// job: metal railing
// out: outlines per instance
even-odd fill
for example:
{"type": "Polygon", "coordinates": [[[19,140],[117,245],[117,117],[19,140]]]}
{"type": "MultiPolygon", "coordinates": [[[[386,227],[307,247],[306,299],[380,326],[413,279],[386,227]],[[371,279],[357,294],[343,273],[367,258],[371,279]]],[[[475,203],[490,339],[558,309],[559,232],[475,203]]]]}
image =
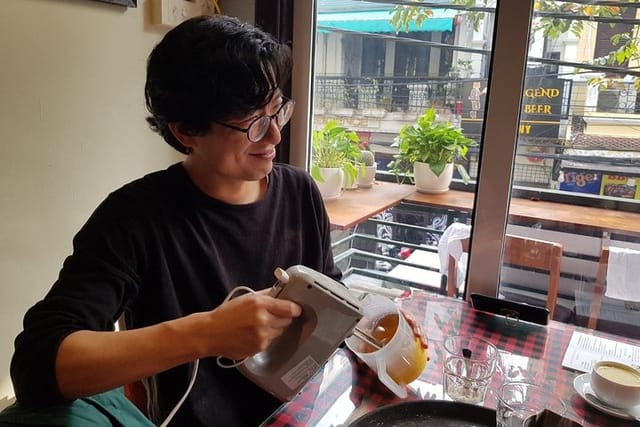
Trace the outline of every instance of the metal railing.
{"type": "Polygon", "coordinates": [[[359,77],[333,76],[317,76],[315,80],[314,95],[314,107],[334,110],[343,108],[364,110],[381,109],[389,112],[396,111],[410,111],[421,112],[432,106],[446,106],[455,107],[455,102],[463,98],[463,83],[481,80],[468,79],[452,80],[448,78],[436,78],[427,80],[403,77],[359,77]]]}
{"type": "MultiPolygon", "coordinates": [[[[350,77],[342,75],[317,75],[314,82],[314,107],[328,110],[351,109],[366,111],[376,109],[390,112],[398,111],[422,113],[428,107],[448,107],[453,113],[467,115],[469,110],[468,101],[468,93],[473,82],[480,82],[481,87],[486,87],[486,79],[474,78],[459,78],[441,77],[437,78],[393,77],[350,77]]],[[[591,111],[622,113],[640,113],[640,97],[631,81],[618,81],[613,88],[601,88],[595,105],[583,105],[578,107],[591,111]]],[[[571,96],[573,80],[565,79],[560,119],[567,119],[571,112],[571,96]]]]}

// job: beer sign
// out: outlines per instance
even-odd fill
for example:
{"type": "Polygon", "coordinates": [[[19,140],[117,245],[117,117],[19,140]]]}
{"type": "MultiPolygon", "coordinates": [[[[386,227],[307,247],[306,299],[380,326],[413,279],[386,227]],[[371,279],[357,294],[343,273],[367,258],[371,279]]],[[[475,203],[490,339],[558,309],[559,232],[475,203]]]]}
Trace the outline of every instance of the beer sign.
{"type": "Polygon", "coordinates": [[[537,137],[558,138],[562,108],[564,85],[564,80],[550,77],[542,77],[534,76],[526,79],[523,93],[521,115],[519,129],[519,135],[522,137],[537,137]]]}
{"type": "MultiPolygon", "coordinates": [[[[522,101],[520,122],[518,131],[520,137],[535,137],[558,138],[562,111],[565,80],[554,77],[531,76],[526,78],[522,101]]],[[[468,136],[481,134],[484,117],[484,110],[486,81],[480,82],[466,82],[462,84],[462,118],[461,123],[464,134],[468,136]]]]}

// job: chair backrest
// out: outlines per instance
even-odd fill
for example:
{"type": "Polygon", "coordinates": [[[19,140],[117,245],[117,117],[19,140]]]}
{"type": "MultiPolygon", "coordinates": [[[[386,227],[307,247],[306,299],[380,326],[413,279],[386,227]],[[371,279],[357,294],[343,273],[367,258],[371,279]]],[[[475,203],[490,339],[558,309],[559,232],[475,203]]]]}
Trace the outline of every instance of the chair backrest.
{"type": "MultiPolygon", "coordinates": [[[[563,247],[561,244],[553,242],[511,235],[505,236],[504,259],[504,263],[517,266],[525,267],[548,272],[549,276],[549,283],[547,291],[547,299],[546,306],[550,313],[552,319],[557,305],[563,247]]],[[[447,281],[447,295],[452,296],[457,296],[457,260],[450,255],[449,259],[447,281]]],[[[468,252],[469,248],[469,239],[462,240],[463,251],[468,252]]]]}
{"type": "Polygon", "coordinates": [[[609,256],[609,249],[605,247],[602,250],[600,258],[595,282],[593,299],[592,299],[587,327],[591,329],[595,329],[600,315],[600,310],[605,290],[605,286],[609,256]]]}
{"type": "MultiPolygon", "coordinates": [[[[447,279],[446,292],[447,296],[454,297],[458,296],[457,282],[458,284],[458,261],[453,255],[449,255],[448,259],[447,272],[447,279]]],[[[468,253],[470,240],[469,238],[465,238],[460,240],[462,247],[462,252],[468,253]]]]}

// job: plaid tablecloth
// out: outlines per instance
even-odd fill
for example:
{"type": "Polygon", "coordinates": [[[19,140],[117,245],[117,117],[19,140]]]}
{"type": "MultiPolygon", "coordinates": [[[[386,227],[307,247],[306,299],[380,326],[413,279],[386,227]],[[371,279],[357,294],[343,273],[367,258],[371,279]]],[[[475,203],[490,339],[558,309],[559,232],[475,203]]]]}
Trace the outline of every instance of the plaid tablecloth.
{"type": "MultiPolygon", "coordinates": [[[[421,325],[428,338],[430,360],[419,379],[409,385],[409,395],[405,400],[435,399],[450,400],[443,392],[442,379],[442,343],[447,335],[466,334],[482,337],[496,345],[501,352],[499,371],[494,376],[483,406],[496,409],[496,393],[500,385],[506,380],[523,380],[540,384],[563,399],[567,405],[566,416],[585,426],[633,426],[633,422],[606,415],[588,405],[573,389],[573,379],[581,373],[562,367],[562,360],[573,331],[590,332],[585,329],[571,325],[553,321],[547,327],[521,322],[514,326],[506,323],[503,317],[477,311],[463,301],[425,292],[417,291],[411,298],[403,301],[401,305],[402,310],[410,313],[421,325]]],[[[294,399],[283,405],[261,425],[266,426],[288,427],[293,426],[338,426],[347,425],[366,413],[381,406],[402,401],[378,381],[376,374],[345,347],[338,350],[294,399]]],[[[622,338],[594,332],[598,335],[618,340],[622,338]]]]}

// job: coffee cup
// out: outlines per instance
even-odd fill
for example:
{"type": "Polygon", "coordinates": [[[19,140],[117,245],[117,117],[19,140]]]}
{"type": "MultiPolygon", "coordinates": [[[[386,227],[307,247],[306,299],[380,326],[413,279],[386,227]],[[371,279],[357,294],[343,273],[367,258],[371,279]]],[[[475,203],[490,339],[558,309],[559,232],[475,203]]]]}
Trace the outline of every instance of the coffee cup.
{"type": "Polygon", "coordinates": [[[394,302],[388,298],[378,295],[368,294],[361,300],[360,305],[363,315],[356,328],[367,336],[371,336],[380,344],[379,349],[372,345],[356,333],[345,340],[347,347],[376,372],[379,379],[385,386],[400,398],[407,397],[406,385],[418,378],[424,369],[428,360],[427,349],[423,348],[420,338],[416,336],[394,302]]]}
{"type": "Polygon", "coordinates": [[[592,389],[598,398],[611,406],[623,409],[627,409],[640,404],[640,371],[632,366],[627,364],[615,361],[600,361],[595,363],[590,376],[590,384],[592,389]]]}

